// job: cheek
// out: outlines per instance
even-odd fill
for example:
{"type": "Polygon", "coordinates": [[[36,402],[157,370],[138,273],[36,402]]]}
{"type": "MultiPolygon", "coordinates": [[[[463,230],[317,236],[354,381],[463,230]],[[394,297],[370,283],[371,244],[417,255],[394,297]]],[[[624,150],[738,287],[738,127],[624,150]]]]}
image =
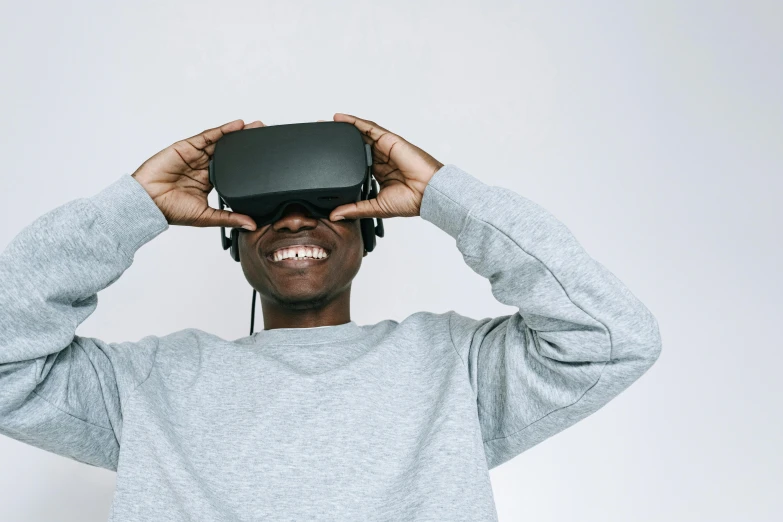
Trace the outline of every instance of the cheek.
{"type": "Polygon", "coordinates": [[[357,253],[357,256],[361,259],[364,253],[364,244],[362,236],[360,231],[357,231],[356,235],[351,239],[350,246],[352,251],[357,253]]]}
{"type": "Polygon", "coordinates": [[[357,218],[354,230],[354,236],[353,241],[358,245],[362,252],[364,248],[363,244],[363,240],[360,222],[357,218]]]}
{"type": "Polygon", "coordinates": [[[245,236],[246,235],[241,232],[240,231],[238,238],[238,243],[240,256],[240,260],[244,257],[245,257],[247,246],[247,242],[245,236]]]}
{"type": "Polygon", "coordinates": [[[260,261],[257,259],[258,253],[252,248],[252,242],[248,234],[240,232],[239,236],[238,245],[239,245],[240,263],[246,274],[251,269],[260,261]]]}

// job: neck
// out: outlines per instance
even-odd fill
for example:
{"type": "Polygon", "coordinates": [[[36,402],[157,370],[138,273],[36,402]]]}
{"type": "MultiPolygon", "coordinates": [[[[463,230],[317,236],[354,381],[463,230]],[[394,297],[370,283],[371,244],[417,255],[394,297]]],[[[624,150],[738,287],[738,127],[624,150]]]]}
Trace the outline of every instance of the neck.
{"type": "Polygon", "coordinates": [[[262,296],[261,301],[264,330],[269,330],[281,328],[305,328],[340,325],[351,321],[350,312],[350,287],[346,290],[329,302],[317,303],[313,301],[305,301],[284,303],[270,300],[262,296]]]}

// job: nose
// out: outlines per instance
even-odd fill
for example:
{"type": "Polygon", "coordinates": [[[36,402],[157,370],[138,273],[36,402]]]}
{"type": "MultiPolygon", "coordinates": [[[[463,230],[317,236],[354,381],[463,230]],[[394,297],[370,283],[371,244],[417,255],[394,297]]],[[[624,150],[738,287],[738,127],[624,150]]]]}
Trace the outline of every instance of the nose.
{"type": "Polygon", "coordinates": [[[278,231],[283,229],[287,229],[291,231],[296,231],[302,228],[313,228],[317,226],[318,220],[312,216],[306,207],[299,203],[290,203],[284,208],[282,217],[273,224],[273,230],[278,231]]]}

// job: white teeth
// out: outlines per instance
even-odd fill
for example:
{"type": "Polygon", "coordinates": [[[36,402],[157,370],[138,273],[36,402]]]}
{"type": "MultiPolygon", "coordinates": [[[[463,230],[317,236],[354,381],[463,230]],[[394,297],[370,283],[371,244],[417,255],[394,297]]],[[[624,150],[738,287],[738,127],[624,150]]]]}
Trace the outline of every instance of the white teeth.
{"type": "Polygon", "coordinates": [[[277,262],[285,259],[294,258],[307,258],[322,259],[328,257],[328,254],[322,249],[318,247],[303,247],[295,246],[297,247],[283,248],[273,253],[273,261],[277,262]]]}

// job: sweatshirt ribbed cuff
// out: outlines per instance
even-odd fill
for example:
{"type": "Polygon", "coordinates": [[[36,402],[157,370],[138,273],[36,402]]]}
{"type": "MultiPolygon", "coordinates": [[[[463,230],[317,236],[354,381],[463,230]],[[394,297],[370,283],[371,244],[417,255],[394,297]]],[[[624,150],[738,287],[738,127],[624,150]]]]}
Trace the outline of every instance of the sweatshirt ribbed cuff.
{"type": "Polygon", "coordinates": [[[131,256],[143,245],[164,231],[168,229],[169,225],[163,214],[143,187],[130,174],[126,174],[96,194],[87,198],[99,211],[108,231],[118,242],[119,247],[126,255],[131,256]]]}
{"type": "Polygon", "coordinates": [[[420,210],[420,217],[434,224],[456,239],[463,228],[473,206],[478,203],[486,200],[485,196],[490,186],[452,164],[447,164],[436,172],[430,180],[423,195],[420,210]]]}

